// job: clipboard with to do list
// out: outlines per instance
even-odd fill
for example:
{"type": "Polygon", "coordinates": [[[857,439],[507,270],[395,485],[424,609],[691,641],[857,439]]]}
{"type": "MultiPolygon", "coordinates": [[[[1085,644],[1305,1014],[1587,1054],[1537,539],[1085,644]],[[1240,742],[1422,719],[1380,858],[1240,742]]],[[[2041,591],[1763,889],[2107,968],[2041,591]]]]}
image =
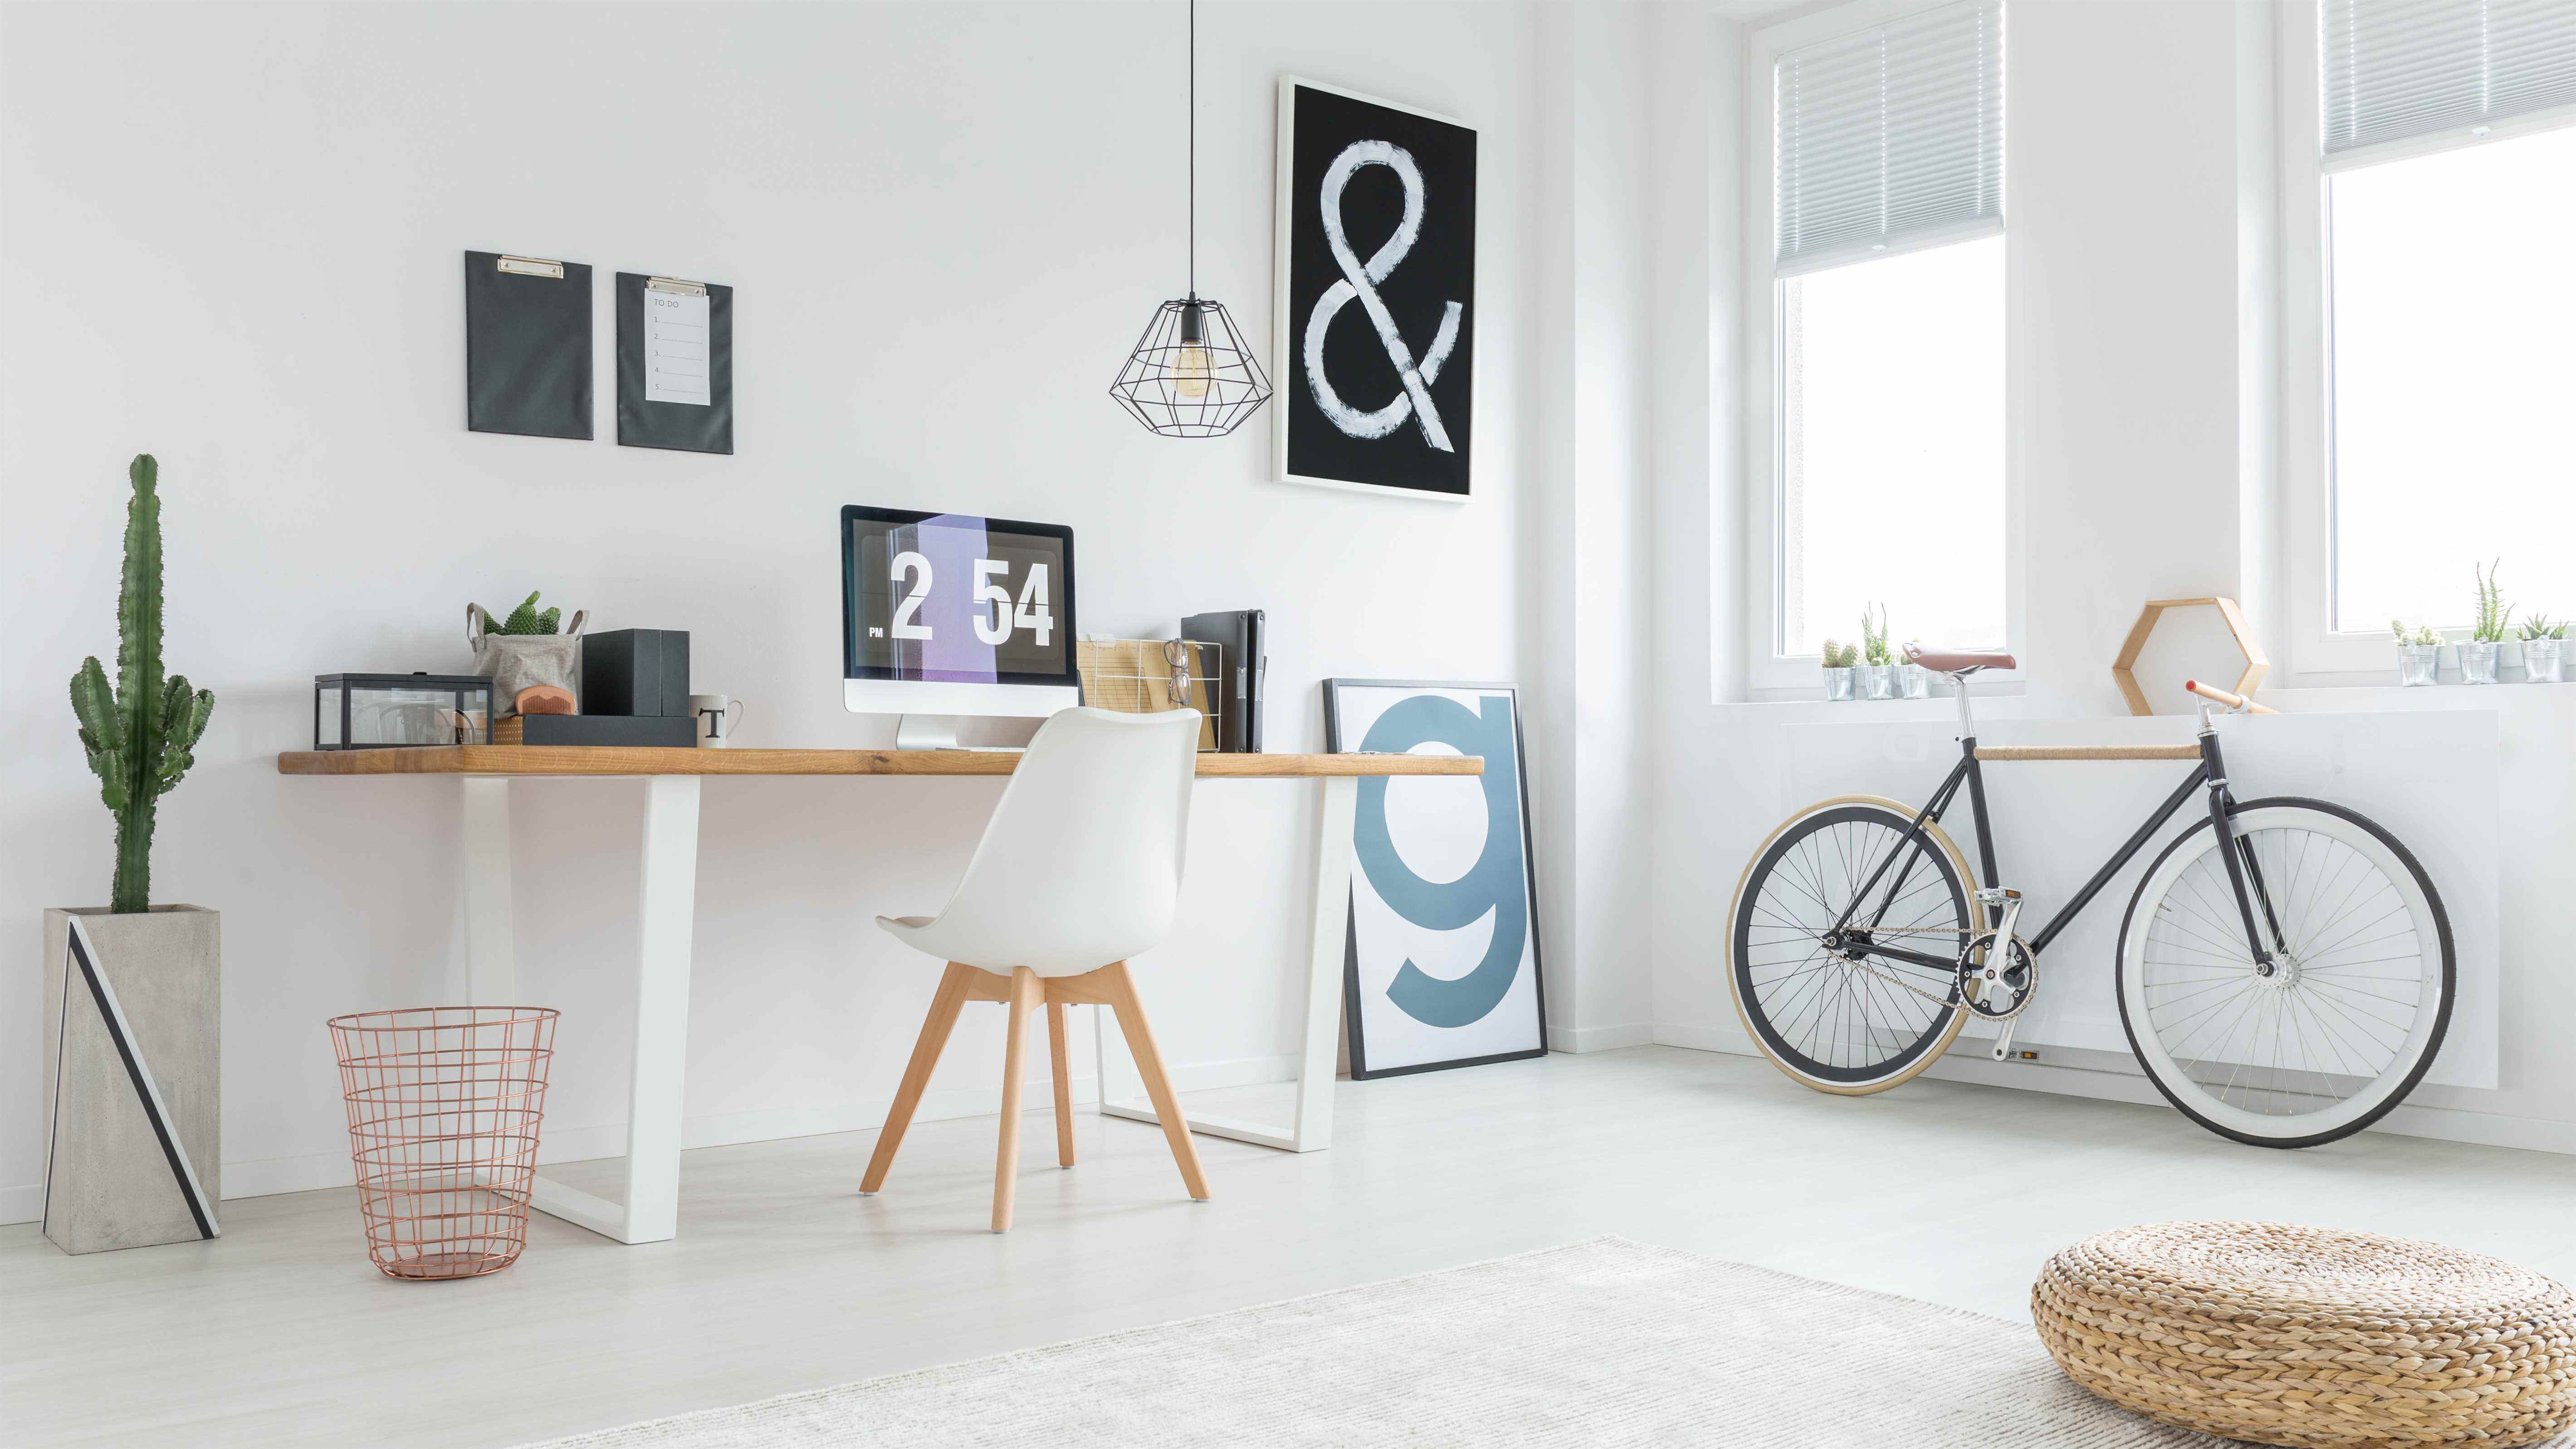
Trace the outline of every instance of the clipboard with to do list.
{"type": "Polygon", "coordinates": [[[624,445],[731,454],[732,448],[732,288],[721,284],[621,272],[617,275],[619,444],[624,445]]]}

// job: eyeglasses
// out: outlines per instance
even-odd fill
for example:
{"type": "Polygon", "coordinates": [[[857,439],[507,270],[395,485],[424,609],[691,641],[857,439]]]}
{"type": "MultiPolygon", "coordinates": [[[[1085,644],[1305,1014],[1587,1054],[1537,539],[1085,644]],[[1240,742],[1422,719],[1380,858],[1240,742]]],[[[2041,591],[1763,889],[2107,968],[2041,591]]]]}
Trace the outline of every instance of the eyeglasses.
{"type": "Polygon", "coordinates": [[[1161,647],[1170,669],[1169,702],[1177,706],[1189,703],[1189,686],[1191,675],[1189,664],[1189,645],[1186,640],[1164,640],[1161,647]]]}

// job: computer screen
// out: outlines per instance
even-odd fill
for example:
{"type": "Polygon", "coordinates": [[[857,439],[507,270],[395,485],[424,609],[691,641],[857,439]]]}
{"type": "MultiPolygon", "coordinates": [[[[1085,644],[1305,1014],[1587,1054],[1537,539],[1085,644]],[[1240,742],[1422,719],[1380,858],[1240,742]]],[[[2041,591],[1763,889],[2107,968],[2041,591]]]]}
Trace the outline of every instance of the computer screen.
{"type": "Polygon", "coordinates": [[[972,684],[1074,684],[1073,542],[1070,527],[940,513],[846,505],[841,512],[845,596],[845,678],[972,684]]]}

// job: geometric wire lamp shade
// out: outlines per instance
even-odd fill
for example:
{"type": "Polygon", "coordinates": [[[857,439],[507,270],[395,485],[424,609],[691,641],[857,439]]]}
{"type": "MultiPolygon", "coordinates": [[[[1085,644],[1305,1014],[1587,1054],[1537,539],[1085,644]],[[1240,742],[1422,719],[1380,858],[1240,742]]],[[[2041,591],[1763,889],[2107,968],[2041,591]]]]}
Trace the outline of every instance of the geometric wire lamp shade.
{"type": "Polygon", "coordinates": [[[1192,296],[1162,303],[1108,391],[1148,429],[1165,436],[1191,438],[1215,437],[1230,433],[1272,395],[1269,381],[1222,304],[1192,296]]]}

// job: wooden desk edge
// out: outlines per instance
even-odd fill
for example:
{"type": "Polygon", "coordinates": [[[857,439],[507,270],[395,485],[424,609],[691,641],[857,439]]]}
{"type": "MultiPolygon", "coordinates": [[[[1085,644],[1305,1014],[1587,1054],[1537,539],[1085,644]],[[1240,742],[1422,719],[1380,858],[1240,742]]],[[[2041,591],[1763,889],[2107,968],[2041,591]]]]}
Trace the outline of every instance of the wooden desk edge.
{"type": "MultiPolygon", "coordinates": [[[[617,775],[915,775],[994,776],[1012,774],[1021,756],[1012,752],[658,748],[486,745],[281,752],[276,760],[279,774],[323,776],[435,774],[547,776],[617,775]]],[[[1203,753],[1196,757],[1199,777],[1315,778],[1339,776],[1482,775],[1481,757],[1398,754],[1317,754],[1203,753]]]]}

